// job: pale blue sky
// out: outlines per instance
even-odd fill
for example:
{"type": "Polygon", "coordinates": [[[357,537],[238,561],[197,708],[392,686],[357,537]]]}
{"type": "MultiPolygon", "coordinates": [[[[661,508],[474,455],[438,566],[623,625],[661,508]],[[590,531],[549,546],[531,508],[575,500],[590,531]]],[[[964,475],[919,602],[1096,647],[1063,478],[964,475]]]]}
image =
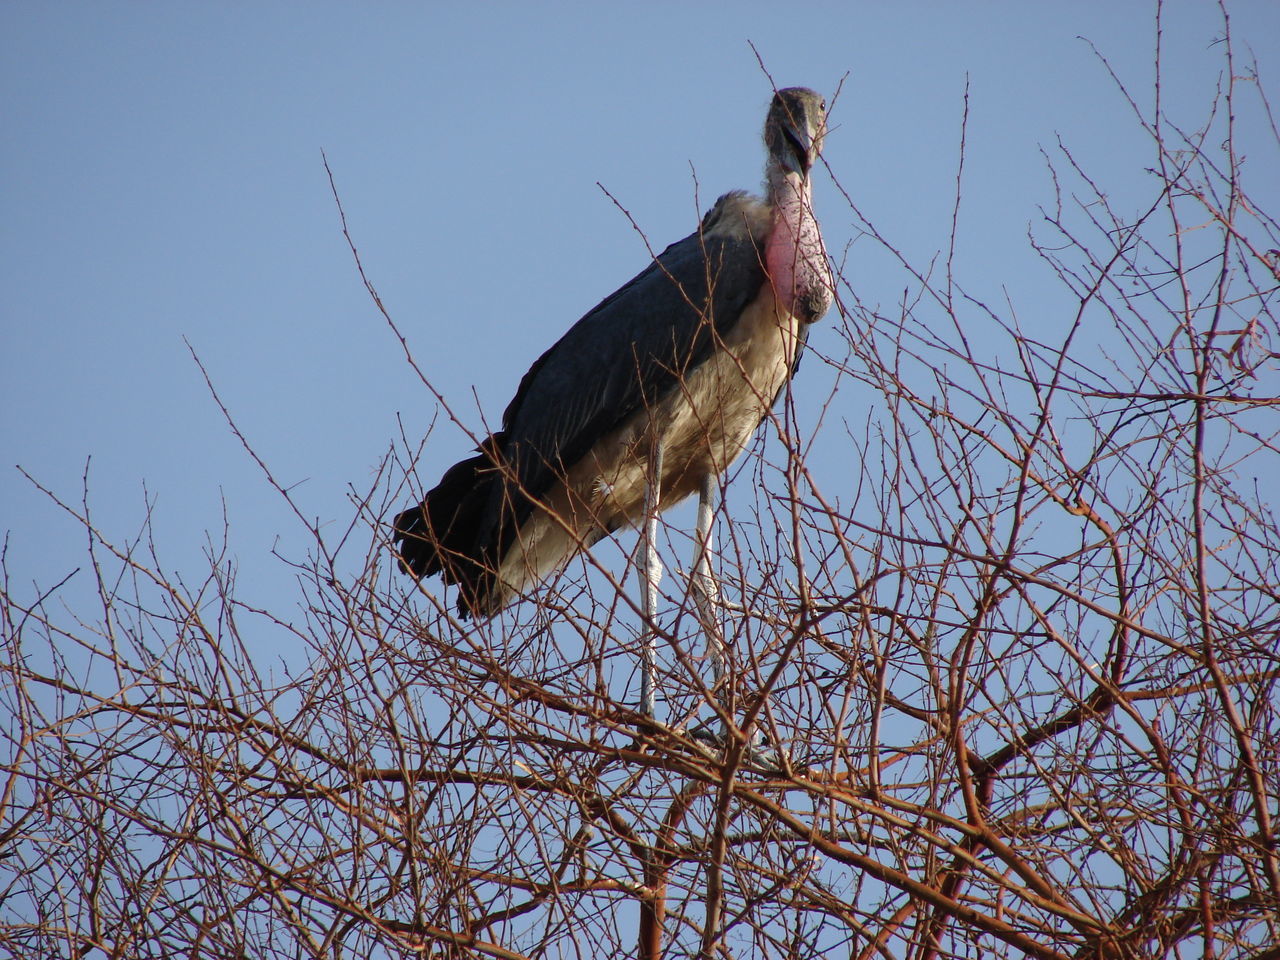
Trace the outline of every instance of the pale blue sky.
{"type": "MultiPolygon", "coordinates": [[[[759,185],[762,157],[758,134],[771,90],[747,42],[753,42],[778,85],[810,85],[830,95],[847,72],[825,155],[845,189],[906,252],[923,260],[947,241],[965,76],[972,86],[962,269],[971,288],[998,301],[1007,285],[1028,324],[1060,322],[1037,311],[1042,272],[1026,249],[1026,227],[1051,194],[1039,149],[1060,135],[1117,195],[1151,196],[1143,171],[1152,154],[1083,36],[1090,38],[1141,96],[1150,99],[1154,4],[1141,2],[697,4],[8,3],[0,7],[2,389],[0,513],[15,582],[50,584],[84,562],[84,536],[12,467],[18,463],[52,489],[76,501],[87,456],[96,518],[109,536],[126,539],[143,521],[143,483],[156,499],[156,542],[168,570],[196,570],[205,529],[219,529],[224,495],[243,584],[258,602],[289,574],[268,555],[274,543],[303,544],[295,524],[227,430],[182,341],[194,345],[243,430],[308,512],[326,521],[348,520],[347,485],[366,487],[402,416],[410,432],[425,429],[434,407],[361,287],[341,234],[320,156],[326,151],[367,270],[433,381],[478,429],[473,387],[487,417],[495,422],[528,364],[583,312],[646,265],[645,245],[596,183],[619,198],[658,249],[688,233],[719,192],[759,185]]],[[[1166,103],[1190,122],[1201,119],[1221,63],[1212,43],[1222,30],[1214,3],[1177,0],[1166,5],[1166,103]]],[[[1280,3],[1232,3],[1235,42],[1280,76],[1280,3]]],[[[823,172],[816,195],[830,250],[840,252],[855,234],[851,219],[823,172]]],[[[445,427],[434,435],[420,471],[426,485],[469,446],[461,432],[445,427]]],[[[854,245],[847,274],[867,302],[894,302],[901,285],[865,268],[854,245]]],[[[825,370],[816,362],[803,369],[799,388],[823,395],[825,370]]]]}

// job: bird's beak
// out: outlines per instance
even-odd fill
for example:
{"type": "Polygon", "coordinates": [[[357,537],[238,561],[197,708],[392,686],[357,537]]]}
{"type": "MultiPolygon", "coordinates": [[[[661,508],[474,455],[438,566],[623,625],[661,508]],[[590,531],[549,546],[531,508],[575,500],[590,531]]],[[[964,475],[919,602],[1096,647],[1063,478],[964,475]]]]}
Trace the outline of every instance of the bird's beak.
{"type": "Polygon", "coordinates": [[[787,149],[780,151],[780,162],[787,171],[807,178],[814,161],[814,138],[808,129],[789,122],[781,124],[782,131],[787,149]]]}

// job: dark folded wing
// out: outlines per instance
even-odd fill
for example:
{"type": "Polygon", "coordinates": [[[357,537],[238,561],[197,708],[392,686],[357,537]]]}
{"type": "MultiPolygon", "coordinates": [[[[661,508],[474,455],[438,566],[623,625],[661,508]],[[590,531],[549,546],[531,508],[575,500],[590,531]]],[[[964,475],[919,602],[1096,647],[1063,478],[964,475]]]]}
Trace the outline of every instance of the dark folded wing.
{"type": "Polygon", "coordinates": [[[699,231],[665,249],[650,266],[584,316],[531,367],[503,416],[504,456],[511,472],[507,483],[495,486],[487,513],[491,527],[477,532],[481,550],[496,549],[499,557],[533,507],[532,501],[546,492],[554,480],[585,456],[597,441],[646,405],[655,403],[713,351],[717,338],[731,329],[767,283],[762,254],[743,223],[707,233],[725,205],[726,197],[708,214],[699,231]]]}

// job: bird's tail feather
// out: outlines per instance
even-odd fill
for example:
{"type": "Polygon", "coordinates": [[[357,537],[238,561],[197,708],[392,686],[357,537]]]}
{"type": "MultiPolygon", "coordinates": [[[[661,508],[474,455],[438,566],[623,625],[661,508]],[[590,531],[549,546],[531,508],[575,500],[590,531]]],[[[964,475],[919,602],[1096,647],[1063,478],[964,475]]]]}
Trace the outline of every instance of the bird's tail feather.
{"type": "Polygon", "coordinates": [[[403,570],[416,578],[442,573],[445,583],[460,585],[459,608],[464,615],[477,609],[479,598],[490,590],[493,577],[492,564],[486,561],[484,545],[478,542],[481,524],[496,473],[491,454],[483,452],[451,467],[420,504],[395,516],[393,537],[403,570]]]}

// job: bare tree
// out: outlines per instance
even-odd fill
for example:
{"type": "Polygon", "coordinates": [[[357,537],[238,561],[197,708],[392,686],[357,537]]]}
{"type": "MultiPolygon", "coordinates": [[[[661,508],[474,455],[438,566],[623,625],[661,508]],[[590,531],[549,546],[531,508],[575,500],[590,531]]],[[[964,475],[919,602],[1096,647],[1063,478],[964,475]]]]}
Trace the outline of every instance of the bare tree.
{"type": "Polygon", "coordinates": [[[1202,126],[1184,130],[1163,111],[1158,78],[1150,106],[1118,84],[1152,147],[1147,195],[1119,202],[1061,145],[1045,153],[1053,192],[1031,237],[1063,295],[1028,326],[1013,305],[982,303],[954,273],[964,179],[958,175],[951,243],[927,268],[914,264],[845,196],[868,251],[894,264],[906,293],[891,307],[841,279],[838,343],[818,359],[836,372],[842,410],[866,410],[860,423],[783,404],[732,485],[717,574],[728,669],[712,690],[697,608],[681,577],[670,577],[660,630],[665,715],[651,721],[636,710],[634,673],[641,623],[608,550],[584,558],[536,595],[487,625],[457,621],[446,603],[394,576],[384,519],[407,499],[419,447],[398,444],[338,535],[308,524],[313,550],[298,564],[302,613],[255,609],[239,601],[225,537],[197,582],[166,574],[147,533],[117,545],[98,530],[86,504],[62,504],[87,530],[100,607],[95,614],[59,608],[60,584],[37,594],[3,581],[5,726],[1,941],[19,956],[202,957],[536,956],[1280,957],[1280,643],[1280,526],[1267,499],[1279,472],[1275,342],[1280,230],[1249,189],[1242,140],[1279,137],[1257,77],[1239,64],[1227,35],[1221,85],[1202,126]],[[272,669],[249,650],[286,635],[310,651],[305,670],[272,669]],[[814,442],[843,453],[839,475],[811,470],[805,455],[814,442]],[[1238,130],[1244,100],[1261,125],[1238,130]]]}

